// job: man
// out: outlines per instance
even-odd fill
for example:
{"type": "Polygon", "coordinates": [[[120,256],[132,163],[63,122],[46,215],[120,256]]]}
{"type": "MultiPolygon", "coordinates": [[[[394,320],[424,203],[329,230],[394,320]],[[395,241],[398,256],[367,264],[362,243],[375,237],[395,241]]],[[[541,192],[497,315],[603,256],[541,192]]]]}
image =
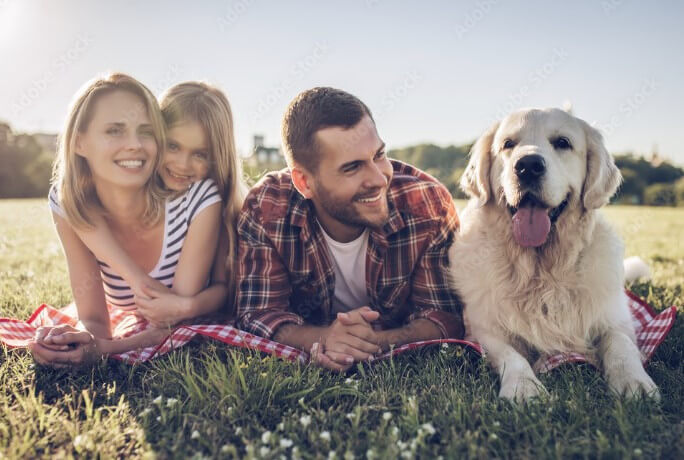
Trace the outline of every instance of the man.
{"type": "Polygon", "coordinates": [[[457,213],[448,191],[432,177],[410,166],[387,158],[384,143],[378,135],[370,110],[356,97],[339,89],[321,87],[302,92],[291,102],[284,117],[282,131],[288,169],[266,175],[249,193],[238,221],[239,255],[237,312],[239,327],[261,336],[312,352],[312,360],[322,366],[341,372],[383,350],[414,341],[463,336],[463,325],[456,298],[447,283],[448,248],[458,227],[457,213]]]}

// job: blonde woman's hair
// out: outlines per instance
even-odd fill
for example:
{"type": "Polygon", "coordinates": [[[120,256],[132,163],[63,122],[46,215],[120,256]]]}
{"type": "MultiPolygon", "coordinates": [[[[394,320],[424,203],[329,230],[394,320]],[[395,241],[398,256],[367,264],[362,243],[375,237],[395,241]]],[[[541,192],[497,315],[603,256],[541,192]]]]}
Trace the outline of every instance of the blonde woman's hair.
{"type": "Polygon", "coordinates": [[[184,82],[172,87],[163,94],[160,101],[161,111],[168,130],[177,125],[190,121],[198,122],[203,128],[208,139],[211,156],[211,165],[209,169],[209,175],[216,183],[224,203],[224,222],[228,236],[228,251],[225,266],[229,282],[229,298],[234,299],[236,278],[237,240],[236,224],[247,190],[242,172],[241,163],[236,150],[232,111],[227,98],[221,90],[204,82],[184,82]]]}
{"type": "Polygon", "coordinates": [[[114,73],[88,81],[77,93],[73,101],[63,130],[61,134],[51,182],[57,193],[60,204],[64,210],[71,225],[78,228],[93,228],[93,213],[107,214],[97,195],[90,168],[85,158],[76,153],[77,134],[86,132],[92,119],[96,103],[102,96],[117,91],[126,91],[139,97],[146,110],[151,124],[158,149],[153,170],[155,171],[145,185],[145,206],[141,224],[152,225],[163,217],[165,195],[162,189],[160,180],[156,172],[158,168],[165,143],[164,124],[157,100],[149,89],[137,80],[127,75],[119,73],[114,73]]]}

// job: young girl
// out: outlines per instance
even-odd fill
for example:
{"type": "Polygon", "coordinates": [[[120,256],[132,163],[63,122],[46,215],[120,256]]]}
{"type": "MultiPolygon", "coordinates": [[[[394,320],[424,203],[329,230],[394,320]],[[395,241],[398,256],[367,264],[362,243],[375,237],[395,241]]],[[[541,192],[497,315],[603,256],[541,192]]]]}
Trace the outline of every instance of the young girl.
{"type": "MultiPolygon", "coordinates": [[[[220,215],[220,194],[227,197],[226,216],[232,221],[243,192],[232,136],[232,122],[229,105],[220,92],[202,84],[178,85],[165,98],[165,118],[169,123],[171,139],[159,170],[172,194],[161,207],[157,182],[150,172],[156,165],[162,137],[157,107],[147,89],[128,77],[119,75],[93,83],[76,102],[66,129],[56,171],[56,191],[52,189],[50,200],[59,234],[67,255],[78,314],[86,333],[64,326],[39,331],[32,349],[37,360],[52,363],[78,362],[101,353],[121,352],[159,342],[167,332],[154,328],[129,338],[111,341],[107,308],[135,307],[154,324],[170,324],[214,310],[222,304],[231,283],[223,284],[225,272],[220,256],[214,273],[219,282],[196,295],[205,285],[216,247],[220,215]],[[145,149],[137,134],[146,124],[152,124],[156,149],[148,141],[145,149]],[[145,111],[155,123],[141,123],[137,114],[145,111]],[[220,190],[208,179],[202,180],[210,171],[214,171],[220,190]],[[93,273],[98,265],[102,283],[93,282],[93,273]],[[172,289],[146,288],[154,282],[159,286],[172,289]],[[131,183],[129,176],[137,176],[137,182],[131,183]],[[108,151],[109,155],[101,155],[99,150],[108,151]]],[[[225,230],[224,253],[234,253],[235,239],[231,226],[225,230]]]]}

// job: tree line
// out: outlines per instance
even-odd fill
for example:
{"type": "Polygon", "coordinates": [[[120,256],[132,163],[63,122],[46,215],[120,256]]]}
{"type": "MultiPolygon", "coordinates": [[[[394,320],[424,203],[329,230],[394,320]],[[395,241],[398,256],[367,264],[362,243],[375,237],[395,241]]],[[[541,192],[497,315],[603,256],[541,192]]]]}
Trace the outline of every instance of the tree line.
{"type": "MultiPolygon", "coordinates": [[[[52,164],[55,154],[56,140],[54,136],[22,134],[14,135],[8,125],[0,122],[0,198],[45,197],[48,192],[52,164]]],[[[615,160],[623,175],[623,183],[613,201],[626,204],[665,206],[684,206],[684,169],[665,161],[651,161],[629,154],[615,155],[615,160]]],[[[456,198],[465,198],[458,185],[460,177],[466,167],[471,144],[457,146],[453,145],[444,147],[432,144],[422,144],[388,151],[389,156],[414,165],[440,180],[456,198]]],[[[272,169],[274,165],[246,165],[246,170],[252,174],[256,171],[264,172],[266,168],[272,169]]]]}

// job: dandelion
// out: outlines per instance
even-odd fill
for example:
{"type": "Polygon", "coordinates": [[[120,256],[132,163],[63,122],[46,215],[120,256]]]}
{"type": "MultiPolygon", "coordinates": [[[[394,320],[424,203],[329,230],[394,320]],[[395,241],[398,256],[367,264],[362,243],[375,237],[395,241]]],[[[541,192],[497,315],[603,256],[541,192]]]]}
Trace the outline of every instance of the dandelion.
{"type": "Polygon", "coordinates": [[[167,407],[171,407],[175,406],[178,402],[178,399],[174,398],[168,398],[166,404],[167,407]]]}
{"type": "Polygon", "coordinates": [[[270,431],[266,431],[262,434],[261,439],[261,440],[263,444],[267,444],[270,442],[271,438],[271,433],[270,431]]]}
{"type": "Polygon", "coordinates": [[[327,442],[330,442],[331,438],[331,436],[330,432],[326,431],[324,431],[320,433],[319,437],[323,440],[327,442]]]}
{"type": "Polygon", "coordinates": [[[270,448],[266,446],[262,446],[259,451],[261,457],[266,457],[270,452],[270,448]]]}
{"type": "Polygon", "coordinates": [[[161,395],[160,395],[154,399],[153,402],[155,404],[161,404],[163,399],[161,395]]]}
{"type": "Polygon", "coordinates": [[[393,413],[385,411],[382,416],[383,420],[388,421],[392,419],[392,414],[393,413]]]}
{"type": "Polygon", "coordinates": [[[292,447],[293,443],[292,439],[284,438],[279,441],[280,448],[287,449],[291,447],[292,447]]]}
{"type": "Polygon", "coordinates": [[[195,440],[200,438],[200,433],[196,430],[194,430],[191,435],[191,439],[195,440]]]}
{"type": "Polygon", "coordinates": [[[434,427],[431,423],[426,423],[421,426],[421,427],[426,433],[430,435],[434,435],[436,432],[436,431],[434,427]]]}
{"type": "Polygon", "coordinates": [[[309,426],[311,422],[311,416],[309,415],[302,415],[299,420],[301,425],[305,428],[309,426]]]}

